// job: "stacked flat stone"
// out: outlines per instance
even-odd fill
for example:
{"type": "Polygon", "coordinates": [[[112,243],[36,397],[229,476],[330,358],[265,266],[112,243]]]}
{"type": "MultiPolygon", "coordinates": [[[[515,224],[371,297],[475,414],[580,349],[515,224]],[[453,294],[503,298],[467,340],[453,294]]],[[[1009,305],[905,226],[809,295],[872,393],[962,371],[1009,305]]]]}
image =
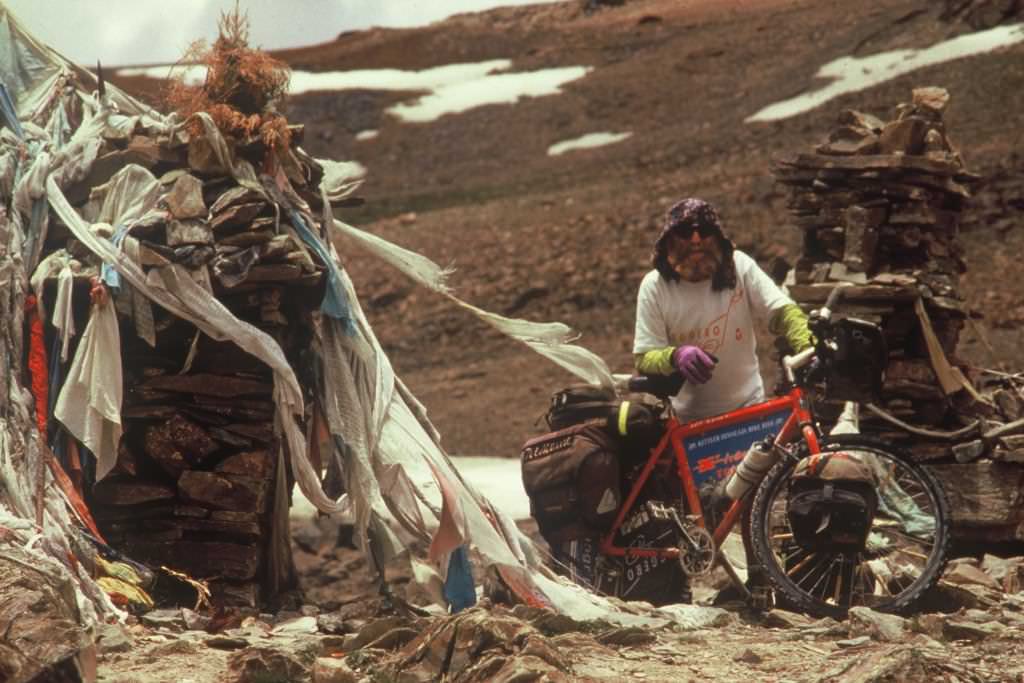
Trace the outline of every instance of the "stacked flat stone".
{"type": "Polygon", "coordinates": [[[957,345],[968,311],[957,285],[966,268],[957,234],[970,189],[980,179],[966,170],[962,158],[950,142],[942,117],[950,96],[941,88],[915,88],[912,103],[899,105],[891,122],[855,111],[843,112],[838,125],[812,153],[802,153],[778,163],[774,169],[777,180],[790,188],[789,208],[804,237],[801,257],[786,279],[790,294],[806,308],[819,307],[837,284],[846,285],[838,314],[873,321],[882,327],[890,353],[879,408],[918,431],[907,430],[869,411],[861,411],[861,428],[907,450],[919,461],[927,461],[950,495],[958,532],[973,540],[1024,540],[1024,437],[1012,435],[983,441],[975,433],[959,439],[928,437],[928,432],[949,434],[981,417],[1006,423],[1024,417],[1024,399],[1018,382],[981,390],[968,379],[971,370],[956,357],[957,345]]]}
{"type": "Polygon", "coordinates": [[[948,139],[942,117],[949,95],[939,88],[915,89],[912,104],[899,106],[894,120],[886,122],[865,113],[846,111],[840,118],[840,124],[813,153],[799,154],[775,166],[776,179],[791,188],[789,206],[797,226],[804,232],[803,251],[788,282],[791,295],[803,304],[820,304],[837,282],[853,283],[843,297],[842,313],[881,324],[891,351],[883,394],[886,410],[915,424],[936,425],[945,422],[949,405],[947,394],[936,377],[914,305],[920,297],[944,355],[953,357],[967,312],[957,282],[966,268],[957,238],[961,212],[969,195],[967,184],[974,180],[948,139]]]}
{"type": "MultiPolygon", "coordinates": [[[[272,373],[268,367],[232,344],[212,341],[189,323],[154,305],[125,282],[113,297],[120,317],[125,391],[122,418],[124,431],[115,470],[86,494],[105,539],[128,556],[154,566],[165,566],[209,582],[219,604],[256,607],[276,589],[288,588],[291,551],[287,535],[272,535],[276,468],[282,446],[275,433],[272,373]]],[[[292,127],[292,147],[282,157],[290,184],[302,197],[278,195],[279,184],[261,175],[266,194],[239,185],[226,169],[219,167],[203,137],[155,138],[140,133],[122,140],[106,140],[89,175],[67,190],[69,198],[87,218],[96,205],[95,189],[129,171],[129,164],[143,167],[159,180],[160,197],[154,209],[132,225],[129,234],[138,241],[137,259],[144,268],[179,263],[235,316],[261,329],[277,340],[293,367],[300,367],[303,351],[309,347],[315,312],[324,296],[325,264],[303,241],[290,221],[290,209],[305,200],[318,206],[321,167],[298,148],[302,128],[292,127]]],[[[98,274],[98,262],[72,239],[56,218],[43,255],[63,247],[83,261],[74,298],[83,315],[88,304],[88,276],[98,274]]],[[[255,140],[238,146],[235,154],[259,168],[265,167],[266,150],[255,140]]],[[[47,284],[55,292],[56,277],[47,284]]]]}

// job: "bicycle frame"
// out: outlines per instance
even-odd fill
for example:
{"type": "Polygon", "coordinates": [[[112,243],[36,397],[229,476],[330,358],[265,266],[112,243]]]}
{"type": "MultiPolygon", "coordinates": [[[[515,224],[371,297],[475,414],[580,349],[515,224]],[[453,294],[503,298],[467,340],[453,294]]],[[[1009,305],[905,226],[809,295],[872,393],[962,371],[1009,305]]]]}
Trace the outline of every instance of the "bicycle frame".
{"type": "MultiPolygon", "coordinates": [[[[693,472],[684,443],[686,439],[719,428],[780,412],[787,408],[791,411],[775,437],[776,444],[787,444],[802,436],[811,454],[820,453],[818,435],[802,389],[795,385],[787,394],[720,415],[683,424],[672,414],[667,419],[665,433],[651,452],[619,511],[611,528],[601,540],[600,552],[608,556],[645,558],[679,558],[679,547],[623,547],[615,544],[615,537],[657,464],[671,447],[674,458],[690,514],[695,516],[697,525],[705,528],[705,520],[693,472]]],[[[733,502],[712,534],[716,549],[720,546],[751,502],[756,483],[745,495],[733,502]]]]}

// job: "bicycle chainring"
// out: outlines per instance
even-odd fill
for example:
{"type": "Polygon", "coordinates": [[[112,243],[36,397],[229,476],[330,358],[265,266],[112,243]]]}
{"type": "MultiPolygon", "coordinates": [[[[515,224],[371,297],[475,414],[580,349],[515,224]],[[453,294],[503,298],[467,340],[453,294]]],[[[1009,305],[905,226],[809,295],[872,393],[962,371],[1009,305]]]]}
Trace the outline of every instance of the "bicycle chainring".
{"type": "Polygon", "coordinates": [[[681,538],[679,546],[680,553],[678,559],[683,572],[688,576],[698,576],[706,574],[714,567],[716,556],[716,551],[713,538],[709,532],[702,527],[692,524],[685,524],[683,531],[688,538],[681,538]]]}

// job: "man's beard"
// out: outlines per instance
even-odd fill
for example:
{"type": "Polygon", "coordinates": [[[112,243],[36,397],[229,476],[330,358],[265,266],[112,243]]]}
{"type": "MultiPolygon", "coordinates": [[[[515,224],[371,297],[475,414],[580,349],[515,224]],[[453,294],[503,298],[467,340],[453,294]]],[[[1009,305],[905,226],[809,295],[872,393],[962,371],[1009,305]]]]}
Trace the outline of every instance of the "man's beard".
{"type": "Polygon", "coordinates": [[[710,279],[719,267],[721,259],[720,252],[716,247],[709,250],[702,250],[700,259],[693,259],[687,258],[672,267],[677,274],[681,279],[690,282],[699,282],[710,279]]]}

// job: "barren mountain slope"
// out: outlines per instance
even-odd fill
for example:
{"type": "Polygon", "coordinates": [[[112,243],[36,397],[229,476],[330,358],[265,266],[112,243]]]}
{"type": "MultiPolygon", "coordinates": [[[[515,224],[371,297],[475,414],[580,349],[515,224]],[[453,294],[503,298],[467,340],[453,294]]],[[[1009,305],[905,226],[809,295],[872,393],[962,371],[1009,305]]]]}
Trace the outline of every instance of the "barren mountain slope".
{"type": "MultiPolygon", "coordinates": [[[[334,43],[278,53],[296,69],[320,71],[372,68],[420,69],[460,62],[509,59],[512,72],[564,66],[591,66],[587,76],[563,86],[563,94],[477,108],[421,124],[403,123],[383,110],[414,93],[349,91],[296,95],[287,106],[289,119],[307,124],[305,148],[315,156],[357,160],[368,168],[364,208],[339,211],[343,219],[457,269],[449,282],[459,296],[485,309],[534,320],[562,320],[582,333],[581,342],[607,359],[615,372],[629,370],[635,293],[665,206],[683,195],[699,195],[718,203],[732,238],[766,267],[777,256],[795,261],[800,236],[787,217],[783,193],[772,183],[771,160],[820,143],[843,109],[855,108],[887,118],[916,86],[939,85],[952,93],[947,125],[973,171],[999,180],[981,191],[964,238],[970,269],[962,284],[969,302],[984,318],[964,332],[961,355],[985,366],[1021,367],[1015,340],[1024,311],[1024,289],[1019,285],[1023,162],[1019,113],[1024,107],[1024,45],[916,71],[876,87],[837,98],[810,112],[774,123],[745,124],[744,119],[768,104],[815,88],[817,68],[837,57],[932,45],[971,27],[938,19],[943,4],[927,0],[877,0],[871,3],[824,0],[711,1],[635,0],[587,15],[578,1],[504,9],[459,17],[421,29],[344,33],[334,43]],[[633,132],[627,140],[604,147],[548,157],[549,145],[593,132],[633,132]],[[356,140],[359,130],[379,130],[373,140],[356,140]],[[987,325],[986,344],[974,328],[987,325]]],[[[399,373],[424,402],[452,452],[514,455],[522,441],[535,432],[551,392],[574,380],[563,371],[341,239],[338,245],[373,326],[399,373]]]]}

